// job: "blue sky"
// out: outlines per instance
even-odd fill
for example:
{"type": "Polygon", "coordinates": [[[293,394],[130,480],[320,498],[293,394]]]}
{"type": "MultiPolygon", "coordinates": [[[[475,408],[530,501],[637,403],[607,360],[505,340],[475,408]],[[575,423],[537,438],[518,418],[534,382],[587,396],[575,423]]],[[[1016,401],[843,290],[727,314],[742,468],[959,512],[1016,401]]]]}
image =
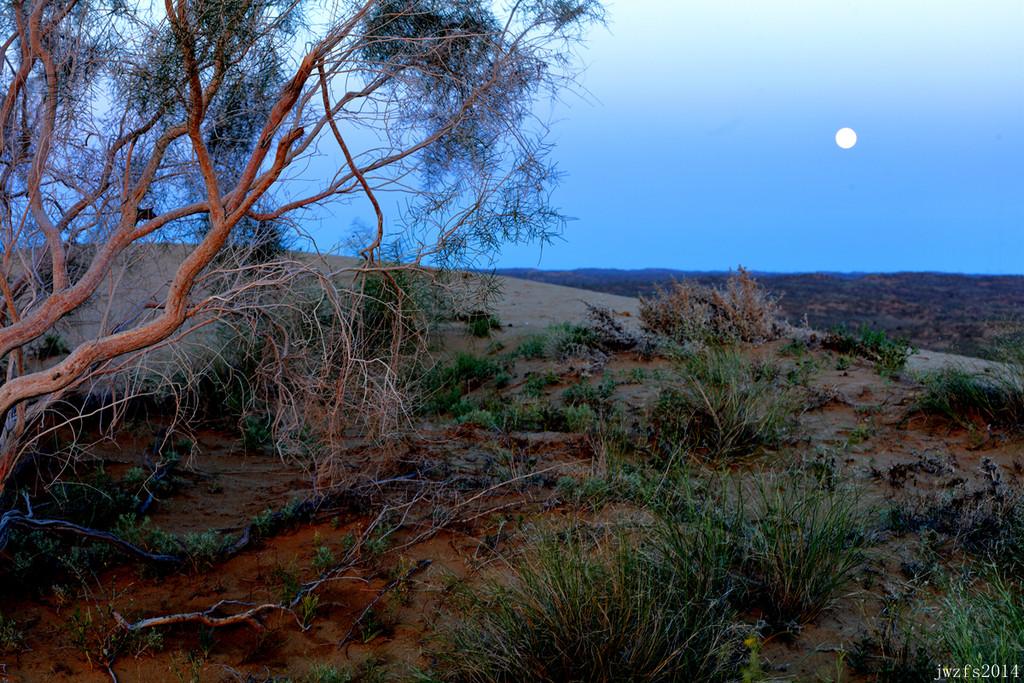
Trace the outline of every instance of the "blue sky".
{"type": "Polygon", "coordinates": [[[555,156],[565,176],[554,201],[572,220],[558,244],[505,249],[498,261],[499,266],[725,269],[739,264],[766,271],[865,271],[930,270],[983,273],[1024,273],[1024,4],[1024,0],[615,0],[609,3],[609,28],[595,28],[584,51],[586,99],[571,97],[553,109],[555,156]],[[845,125],[858,131],[859,145],[845,152],[834,145],[833,134],[845,125]]]}

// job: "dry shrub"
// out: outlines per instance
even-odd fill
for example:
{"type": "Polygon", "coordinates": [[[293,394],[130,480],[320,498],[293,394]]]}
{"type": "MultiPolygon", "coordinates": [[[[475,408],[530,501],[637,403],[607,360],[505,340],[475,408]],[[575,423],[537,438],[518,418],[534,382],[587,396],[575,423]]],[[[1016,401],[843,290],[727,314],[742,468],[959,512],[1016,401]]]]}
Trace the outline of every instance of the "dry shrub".
{"type": "Polygon", "coordinates": [[[738,341],[760,343],[778,338],[784,330],[777,301],[742,267],[730,277],[724,289],[702,285],[694,282],[676,281],[667,289],[660,288],[653,298],[641,297],[640,314],[642,325],[646,331],[680,342],[692,341],[725,343],[738,341]]]}

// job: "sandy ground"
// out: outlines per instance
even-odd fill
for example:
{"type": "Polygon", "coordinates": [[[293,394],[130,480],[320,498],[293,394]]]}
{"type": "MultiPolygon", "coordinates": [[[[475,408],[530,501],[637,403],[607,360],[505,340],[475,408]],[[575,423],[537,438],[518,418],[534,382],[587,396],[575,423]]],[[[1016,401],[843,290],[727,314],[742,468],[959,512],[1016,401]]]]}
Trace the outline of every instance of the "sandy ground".
{"type": "MultiPolygon", "coordinates": [[[[112,332],[136,325],[159,313],[157,303],[165,293],[177,266],[187,251],[183,245],[144,245],[123,259],[89,304],[60,322],[58,330],[71,347],[93,338],[101,331],[112,332]]],[[[535,332],[560,322],[582,322],[587,316],[588,304],[606,307],[617,313],[627,327],[638,328],[639,299],[501,276],[496,276],[499,294],[493,301],[494,312],[507,330],[503,336],[516,337],[535,332]]],[[[908,363],[910,373],[922,373],[950,366],[961,367],[972,372],[991,372],[996,365],[985,360],[921,349],[908,363]]],[[[341,272],[357,265],[356,258],[323,255],[295,254],[296,261],[326,272],[341,272]]]]}

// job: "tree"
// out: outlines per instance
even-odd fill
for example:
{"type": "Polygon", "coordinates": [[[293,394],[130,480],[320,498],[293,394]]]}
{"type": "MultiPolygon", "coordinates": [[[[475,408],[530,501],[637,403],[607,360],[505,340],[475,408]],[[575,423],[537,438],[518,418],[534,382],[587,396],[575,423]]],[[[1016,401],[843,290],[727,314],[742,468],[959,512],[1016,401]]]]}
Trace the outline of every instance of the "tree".
{"type": "MultiPolygon", "coordinates": [[[[0,294],[3,298],[0,354],[7,375],[0,389],[0,482],[6,482],[18,461],[20,442],[55,400],[117,363],[165,343],[208,313],[221,314],[239,292],[251,289],[238,278],[207,278],[211,266],[246,235],[276,234],[299,210],[348,198],[366,198],[375,210],[376,224],[361,252],[361,270],[387,274],[393,269],[451,265],[509,240],[545,238],[560,228],[560,216],[547,203],[554,175],[542,126],[531,115],[536,98],[572,83],[571,49],[588,23],[602,20],[598,0],[518,0],[503,8],[488,0],[349,0],[319,4],[289,0],[170,0],[136,8],[117,0],[14,0],[0,14],[4,54],[0,119],[0,294]],[[26,360],[31,347],[100,292],[116,297],[115,268],[155,243],[180,242],[184,251],[169,286],[137,317],[102,321],[99,330],[50,367],[34,367],[26,360]],[[338,167],[313,190],[293,181],[310,158],[330,143],[340,152],[338,167]],[[406,193],[408,209],[388,229],[379,195],[384,190],[406,193]],[[389,244],[401,251],[401,264],[385,263],[381,253],[389,244]]],[[[269,249],[259,260],[279,258],[281,249],[269,249]]]]}

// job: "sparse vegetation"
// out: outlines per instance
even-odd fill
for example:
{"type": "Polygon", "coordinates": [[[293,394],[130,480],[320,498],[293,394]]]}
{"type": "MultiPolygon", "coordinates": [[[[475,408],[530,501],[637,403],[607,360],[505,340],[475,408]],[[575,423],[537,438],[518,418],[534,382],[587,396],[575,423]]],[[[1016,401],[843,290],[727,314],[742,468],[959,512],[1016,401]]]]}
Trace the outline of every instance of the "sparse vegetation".
{"type": "Polygon", "coordinates": [[[924,390],[918,399],[917,406],[923,412],[940,416],[958,425],[968,428],[989,425],[1024,432],[1024,356],[1017,358],[1018,351],[1010,347],[1001,356],[1003,360],[988,372],[972,372],[960,367],[948,367],[926,374],[922,379],[924,390]]]}
{"type": "Polygon", "coordinates": [[[794,406],[794,398],[774,381],[776,372],[772,367],[747,361],[734,350],[710,350],[689,356],[680,365],[677,384],[662,391],[650,417],[656,443],[665,450],[681,448],[705,454],[714,458],[734,458],[751,454],[760,448],[778,445],[789,426],[794,406]]]}
{"type": "Polygon", "coordinates": [[[834,328],[823,340],[823,346],[844,355],[853,355],[868,359],[873,362],[878,373],[886,377],[894,377],[900,373],[915,350],[906,339],[890,337],[885,331],[862,325],[857,332],[852,332],[843,327],[834,328]]]}

